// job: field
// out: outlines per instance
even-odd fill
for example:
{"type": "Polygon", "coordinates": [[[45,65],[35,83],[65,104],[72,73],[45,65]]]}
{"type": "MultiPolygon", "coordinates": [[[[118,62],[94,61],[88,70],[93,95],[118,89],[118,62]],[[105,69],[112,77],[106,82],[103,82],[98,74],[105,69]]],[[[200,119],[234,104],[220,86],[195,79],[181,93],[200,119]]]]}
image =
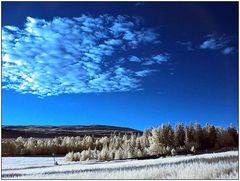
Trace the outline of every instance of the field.
{"type": "Polygon", "coordinates": [[[71,162],[64,161],[63,157],[57,157],[56,160],[60,165],[53,166],[53,157],[2,157],[2,179],[80,179],[238,179],[238,151],[229,151],[227,152],[197,155],[191,155],[170,157],[144,160],[126,160],[104,161],[93,161],[71,162]]]}

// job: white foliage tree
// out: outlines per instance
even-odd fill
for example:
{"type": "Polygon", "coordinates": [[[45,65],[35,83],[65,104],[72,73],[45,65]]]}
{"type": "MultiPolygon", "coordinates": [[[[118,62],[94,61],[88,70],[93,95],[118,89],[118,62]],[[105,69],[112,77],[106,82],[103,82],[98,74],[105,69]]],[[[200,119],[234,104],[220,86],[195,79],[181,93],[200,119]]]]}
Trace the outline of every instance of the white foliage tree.
{"type": "Polygon", "coordinates": [[[149,140],[150,143],[149,152],[150,155],[158,155],[163,153],[163,146],[161,142],[160,141],[161,133],[161,129],[159,128],[153,128],[151,131],[152,135],[149,140]]]}
{"type": "Polygon", "coordinates": [[[115,151],[114,159],[118,159],[116,160],[121,159],[123,158],[123,153],[122,149],[119,149],[115,151]]]}

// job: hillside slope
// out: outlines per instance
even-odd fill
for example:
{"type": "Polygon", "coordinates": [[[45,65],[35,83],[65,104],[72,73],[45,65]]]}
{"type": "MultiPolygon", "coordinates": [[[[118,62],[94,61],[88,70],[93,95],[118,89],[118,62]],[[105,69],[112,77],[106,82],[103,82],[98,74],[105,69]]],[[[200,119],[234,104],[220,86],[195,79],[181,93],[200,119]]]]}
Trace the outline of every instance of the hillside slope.
{"type": "Polygon", "coordinates": [[[81,136],[88,135],[92,136],[92,135],[96,137],[109,136],[114,133],[117,134],[121,134],[142,133],[141,131],[129,128],[123,127],[112,126],[104,125],[93,125],[85,126],[81,125],[61,126],[34,126],[31,125],[27,126],[2,126],[2,138],[16,138],[20,136],[26,138],[32,137],[39,138],[50,138],[62,136],[81,136]]]}

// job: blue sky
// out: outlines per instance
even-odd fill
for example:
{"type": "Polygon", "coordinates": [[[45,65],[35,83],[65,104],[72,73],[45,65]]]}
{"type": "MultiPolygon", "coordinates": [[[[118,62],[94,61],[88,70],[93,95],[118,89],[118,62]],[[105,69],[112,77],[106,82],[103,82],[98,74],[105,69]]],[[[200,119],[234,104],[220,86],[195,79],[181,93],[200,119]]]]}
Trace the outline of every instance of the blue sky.
{"type": "Polygon", "coordinates": [[[237,126],[238,122],[238,3],[208,3],[187,3],[151,2],[147,3],[127,2],[110,3],[102,2],[71,2],[67,3],[47,2],[2,2],[2,125],[78,125],[99,124],[125,126],[140,129],[170,122],[173,126],[177,122],[187,123],[191,121],[203,124],[207,122],[225,127],[232,123],[237,126]]]}

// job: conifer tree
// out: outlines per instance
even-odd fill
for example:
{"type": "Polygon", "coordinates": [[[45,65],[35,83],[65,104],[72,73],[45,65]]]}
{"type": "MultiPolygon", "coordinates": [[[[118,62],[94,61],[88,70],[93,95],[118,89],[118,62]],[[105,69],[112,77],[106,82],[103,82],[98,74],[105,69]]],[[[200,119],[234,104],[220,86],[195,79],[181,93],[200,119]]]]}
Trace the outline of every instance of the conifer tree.
{"type": "Polygon", "coordinates": [[[195,126],[194,130],[195,128],[194,140],[196,147],[196,149],[201,149],[202,147],[203,132],[200,124],[196,123],[195,126]]]}
{"type": "Polygon", "coordinates": [[[183,124],[176,124],[175,132],[174,136],[175,146],[177,147],[184,146],[185,142],[184,144],[185,138],[185,132],[183,124]]]}

